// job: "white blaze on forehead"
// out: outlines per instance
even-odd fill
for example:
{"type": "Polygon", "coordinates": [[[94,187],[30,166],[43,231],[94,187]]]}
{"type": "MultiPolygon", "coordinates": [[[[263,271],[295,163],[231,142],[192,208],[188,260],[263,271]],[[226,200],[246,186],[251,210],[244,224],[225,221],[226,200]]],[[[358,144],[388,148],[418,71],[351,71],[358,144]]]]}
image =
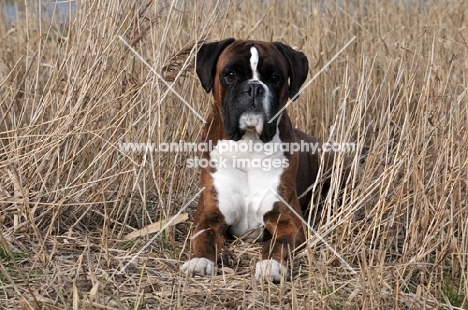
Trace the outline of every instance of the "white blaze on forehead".
{"type": "Polygon", "coordinates": [[[253,45],[250,49],[251,54],[250,63],[253,75],[252,79],[255,80],[259,80],[257,68],[258,63],[259,59],[258,51],[253,45]]]}
{"type": "MultiPolygon", "coordinates": [[[[270,115],[270,104],[271,96],[270,91],[267,85],[260,80],[258,70],[259,56],[258,51],[254,45],[250,49],[251,55],[250,60],[250,64],[252,72],[252,79],[248,81],[251,82],[249,81],[254,81],[254,83],[259,83],[263,86],[264,90],[263,105],[264,110],[267,116],[267,119],[270,115]]],[[[258,127],[257,130],[259,129],[258,127]]]]}

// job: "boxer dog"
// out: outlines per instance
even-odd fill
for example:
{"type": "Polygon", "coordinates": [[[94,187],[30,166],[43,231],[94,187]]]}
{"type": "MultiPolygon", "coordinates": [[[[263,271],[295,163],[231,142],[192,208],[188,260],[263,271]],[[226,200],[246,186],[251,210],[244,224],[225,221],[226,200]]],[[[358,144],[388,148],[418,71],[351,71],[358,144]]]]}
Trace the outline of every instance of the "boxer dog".
{"type": "MultiPolygon", "coordinates": [[[[182,265],[181,271],[189,275],[213,275],[218,256],[225,251],[225,239],[230,236],[251,238],[264,241],[260,261],[256,263],[255,278],[278,282],[282,275],[287,277],[286,263],[289,253],[305,241],[304,229],[301,220],[292,210],[299,214],[308,209],[311,198],[310,191],[299,200],[298,195],[303,194],[316,181],[320,165],[323,171],[330,170],[334,160],[334,153],[322,154],[307,152],[293,152],[284,148],[273,148],[283,143],[322,143],[317,139],[309,136],[298,129],[294,129],[286,110],[270,122],[273,117],[289,100],[297,95],[308,74],[308,60],[304,54],[280,42],[269,42],[230,39],[203,44],[197,54],[196,71],[204,90],[213,92],[214,102],[203,131],[203,142],[211,141],[213,148],[201,154],[202,158],[219,165],[211,165],[202,168],[201,181],[205,188],[200,197],[195,215],[191,241],[192,256],[190,260],[182,265]],[[250,161],[249,165],[236,162],[240,159],[250,161]],[[258,165],[268,161],[269,165],[258,165]],[[261,151],[262,147],[269,152],[261,151]]],[[[323,185],[324,194],[330,185],[330,174],[323,185]]]]}

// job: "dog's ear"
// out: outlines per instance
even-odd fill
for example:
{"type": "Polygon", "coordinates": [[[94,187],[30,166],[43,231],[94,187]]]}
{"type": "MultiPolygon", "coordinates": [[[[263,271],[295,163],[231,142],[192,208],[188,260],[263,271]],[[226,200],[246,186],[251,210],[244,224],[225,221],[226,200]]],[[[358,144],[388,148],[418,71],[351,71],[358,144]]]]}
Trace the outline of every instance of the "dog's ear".
{"type": "Polygon", "coordinates": [[[216,72],[216,66],[219,56],[224,49],[236,40],[234,38],[230,38],[218,42],[206,43],[201,46],[197,54],[196,69],[197,74],[199,78],[204,89],[205,89],[208,94],[212,89],[214,81],[214,76],[216,72]]]}
{"type": "Polygon", "coordinates": [[[289,46],[284,44],[280,42],[275,42],[273,43],[276,47],[285,57],[288,61],[289,67],[289,76],[290,80],[289,91],[289,98],[294,98],[299,91],[301,86],[304,82],[307,77],[308,73],[308,60],[306,56],[301,52],[295,50],[289,46]]]}

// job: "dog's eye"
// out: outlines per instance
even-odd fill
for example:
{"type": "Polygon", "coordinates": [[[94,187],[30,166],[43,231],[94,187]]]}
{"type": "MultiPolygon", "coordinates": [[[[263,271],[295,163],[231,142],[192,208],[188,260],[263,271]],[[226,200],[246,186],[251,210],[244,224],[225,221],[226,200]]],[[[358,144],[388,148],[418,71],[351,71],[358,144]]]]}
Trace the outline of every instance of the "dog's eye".
{"type": "Polygon", "coordinates": [[[226,73],[225,78],[226,82],[230,84],[234,82],[236,79],[236,73],[234,71],[230,71],[226,73]]]}
{"type": "Polygon", "coordinates": [[[275,84],[279,82],[279,76],[275,74],[273,74],[270,79],[271,83],[275,84]]]}

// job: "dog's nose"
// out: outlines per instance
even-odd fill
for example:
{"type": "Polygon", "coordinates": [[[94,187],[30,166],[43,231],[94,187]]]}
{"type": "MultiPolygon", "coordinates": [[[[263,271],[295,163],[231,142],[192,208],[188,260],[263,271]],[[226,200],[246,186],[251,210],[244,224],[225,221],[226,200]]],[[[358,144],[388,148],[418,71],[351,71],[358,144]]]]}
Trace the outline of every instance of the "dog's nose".
{"type": "Polygon", "coordinates": [[[246,90],[247,95],[251,98],[254,99],[258,98],[258,97],[263,95],[265,91],[263,85],[256,83],[252,83],[247,85],[246,90]]]}

